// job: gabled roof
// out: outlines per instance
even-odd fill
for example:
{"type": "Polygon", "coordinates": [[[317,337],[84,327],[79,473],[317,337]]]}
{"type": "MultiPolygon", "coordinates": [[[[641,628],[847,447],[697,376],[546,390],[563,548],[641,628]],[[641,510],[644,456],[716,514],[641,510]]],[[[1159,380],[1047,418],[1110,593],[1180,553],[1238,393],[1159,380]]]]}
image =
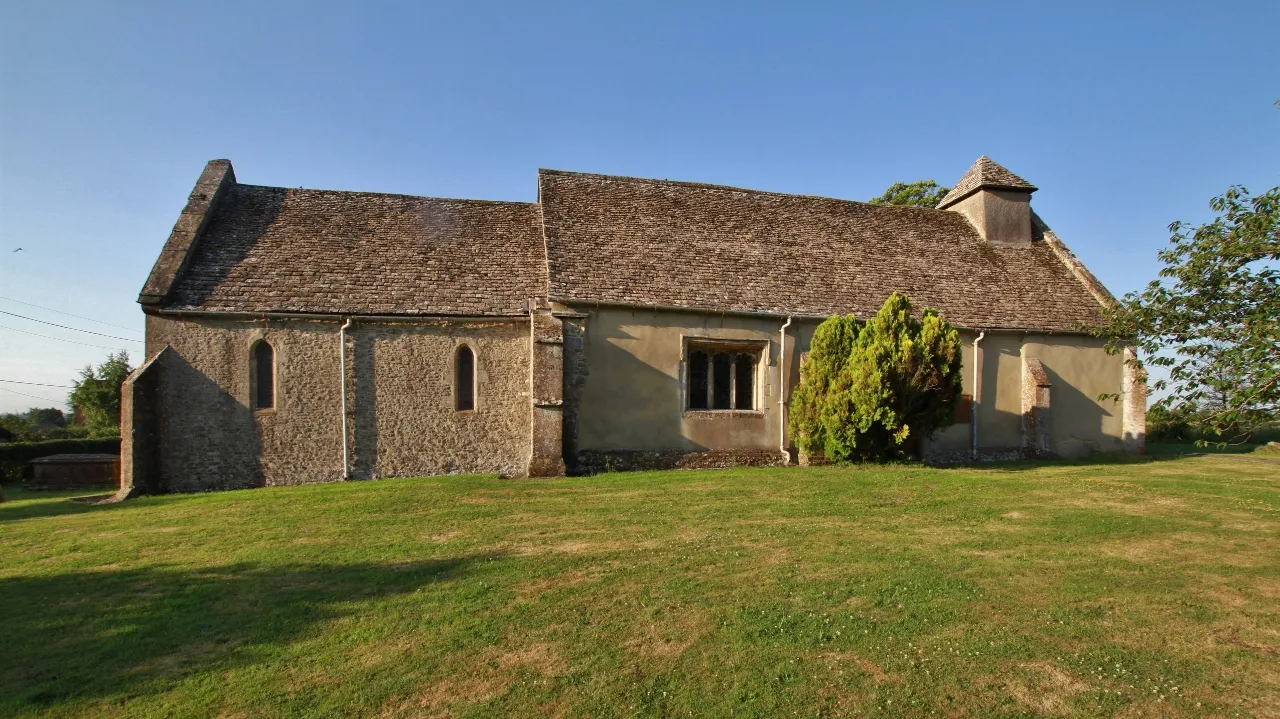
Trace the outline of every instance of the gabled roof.
{"type": "Polygon", "coordinates": [[[1032,193],[1038,189],[1034,186],[984,155],[980,157],[951,189],[939,204],[937,209],[943,209],[961,200],[982,188],[989,188],[1015,190],[1024,190],[1032,193]]]}
{"type": "Polygon", "coordinates": [[[525,203],[425,198],[401,195],[281,188],[236,184],[225,188],[181,273],[177,276],[162,305],[167,309],[254,312],[290,312],[374,314],[513,315],[524,313],[526,299],[545,294],[546,275],[538,205],[525,203]]]}
{"type": "Polygon", "coordinates": [[[952,323],[967,327],[1067,330],[1100,320],[1099,303],[1042,237],[1023,247],[997,247],[983,241],[964,216],[953,212],[677,182],[542,170],[539,179],[548,257],[550,296],[556,299],[705,309],[712,311],[756,311],[804,314],[854,313],[864,318],[874,313],[894,290],[906,291],[917,306],[938,308],[952,323]]]}
{"type": "MultiPolygon", "coordinates": [[[[526,313],[529,298],[683,308],[714,312],[740,311],[791,314],[874,313],[893,290],[906,291],[918,306],[938,308],[956,326],[1070,331],[1098,321],[1105,291],[1039,223],[1035,240],[1025,246],[1003,247],[984,242],[963,215],[950,211],[892,206],[700,184],[545,170],[539,172],[539,203],[496,202],[354,192],[293,189],[237,184],[228,161],[213,161],[205,169],[138,300],[152,309],[258,313],[279,312],[367,315],[517,316],[526,313]]],[[[982,169],[976,182],[1026,183],[1015,176],[982,169]]]]}

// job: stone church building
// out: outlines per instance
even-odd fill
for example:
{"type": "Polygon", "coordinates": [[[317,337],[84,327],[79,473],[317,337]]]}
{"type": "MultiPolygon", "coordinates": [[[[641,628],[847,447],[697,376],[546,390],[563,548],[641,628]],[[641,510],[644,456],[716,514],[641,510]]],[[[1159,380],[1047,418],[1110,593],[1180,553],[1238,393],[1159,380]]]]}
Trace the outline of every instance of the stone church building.
{"type": "Polygon", "coordinates": [[[1083,330],[1112,297],[1030,209],[1033,186],[984,156],[963,176],[938,209],[890,206],[693,183],[541,170],[536,203],[495,202],[239,184],[228,160],[210,161],[199,178],[138,299],[146,316],[146,358],[123,387],[123,490],[154,493],[452,473],[543,476],[617,469],[787,464],[796,460],[784,417],[814,328],[832,312],[871,317],[893,290],[905,291],[918,307],[937,307],[964,337],[964,400],[957,423],[924,443],[925,458],[940,461],[1141,451],[1145,424],[1145,385],[1083,330]]]}

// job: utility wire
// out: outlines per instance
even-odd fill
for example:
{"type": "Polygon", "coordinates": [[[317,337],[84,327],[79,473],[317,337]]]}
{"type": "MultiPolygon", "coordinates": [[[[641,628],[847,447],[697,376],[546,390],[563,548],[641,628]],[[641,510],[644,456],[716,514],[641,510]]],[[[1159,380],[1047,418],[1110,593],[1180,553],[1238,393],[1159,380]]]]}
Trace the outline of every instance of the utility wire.
{"type": "Polygon", "coordinates": [[[133,339],[114,336],[92,331],[66,326],[5,311],[0,310],[0,314],[3,314],[20,318],[65,329],[82,332],[95,335],[129,342],[143,343],[142,340],[133,339]]]}
{"type": "Polygon", "coordinates": [[[19,392],[0,387],[0,391],[3,391],[41,401],[46,402],[63,402],[66,400],[57,400],[44,397],[40,397],[19,392]]]}
{"type": "Polygon", "coordinates": [[[0,325],[0,329],[6,329],[37,337],[56,340],[69,343],[102,349],[113,350],[111,351],[122,349],[119,347],[110,347],[80,342],[72,340],[39,334],[20,329],[0,325]]]}
{"type": "Polygon", "coordinates": [[[4,300],[43,310],[88,321],[134,332],[138,331],[133,328],[118,325],[53,309],[6,297],[0,296],[0,300],[4,300]]]}
{"type": "Polygon", "coordinates": [[[39,383],[20,381],[0,379],[0,382],[13,383],[27,385],[48,387],[69,388],[75,388],[71,386],[39,383]]]}

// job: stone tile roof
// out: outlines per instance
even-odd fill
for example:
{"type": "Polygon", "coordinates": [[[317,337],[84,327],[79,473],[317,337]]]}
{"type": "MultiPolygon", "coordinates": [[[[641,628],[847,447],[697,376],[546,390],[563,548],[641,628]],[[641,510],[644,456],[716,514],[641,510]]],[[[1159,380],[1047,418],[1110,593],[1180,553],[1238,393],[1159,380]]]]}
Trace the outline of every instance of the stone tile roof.
{"type": "Polygon", "coordinates": [[[964,217],[951,211],[891,206],[687,183],[541,170],[540,194],[547,245],[551,297],[570,300],[804,314],[854,313],[864,317],[874,313],[893,290],[906,291],[917,305],[938,308],[953,323],[967,327],[1066,330],[1099,320],[1099,303],[1041,236],[1026,247],[996,247],[984,242],[964,217]]]}
{"type": "Polygon", "coordinates": [[[187,262],[162,303],[165,309],[378,314],[516,315],[524,312],[527,298],[546,295],[546,268],[538,204],[442,199],[384,194],[293,189],[234,184],[225,188],[187,262]]]}
{"type": "MultiPolygon", "coordinates": [[[[890,206],[699,184],[544,170],[539,173],[539,204],[427,198],[384,194],[278,188],[237,184],[227,161],[213,161],[205,171],[139,299],[146,305],[171,310],[475,316],[525,314],[527,299],[536,297],[696,309],[807,314],[874,313],[892,290],[906,291],[919,306],[935,307],[960,326],[1068,331],[1097,321],[1107,292],[1038,221],[1035,241],[1025,247],[998,247],[985,243],[962,215],[948,211],[890,206]]],[[[958,185],[996,182],[1031,189],[1022,179],[983,157],[958,185]]]]}
{"type": "Polygon", "coordinates": [[[1035,191],[1037,188],[984,155],[979,158],[950,190],[938,206],[940,210],[957,202],[983,187],[1035,191]]]}

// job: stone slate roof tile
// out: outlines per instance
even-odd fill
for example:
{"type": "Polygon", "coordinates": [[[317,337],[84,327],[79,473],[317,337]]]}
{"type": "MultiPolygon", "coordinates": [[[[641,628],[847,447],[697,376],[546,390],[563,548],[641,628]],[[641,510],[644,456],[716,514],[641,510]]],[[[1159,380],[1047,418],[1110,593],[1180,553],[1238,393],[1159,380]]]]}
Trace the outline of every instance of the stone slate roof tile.
{"type": "MultiPolygon", "coordinates": [[[[161,306],[172,310],[427,315],[520,315],[532,297],[725,311],[872,315],[893,290],[906,291],[917,305],[937,308],[955,324],[970,327],[1069,331],[1100,320],[1100,300],[1072,272],[1040,224],[1029,247],[996,247],[984,242],[964,217],[951,211],[891,206],[709,185],[543,170],[539,176],[540,204],[427,198],[397,195],[228,184],[161,306]]],[[[1026,182],[983,169],[978,181],[1026,182]]]]}
{"type": "Polygon", "coordinates": [[[984,187],[1033,191],[1037,188],[984,155],[979,158],[950,190],[939,204],[939,210],[948,207],[984,187]]]}
{"type": "Polygon", "coordinates": [[[949,211],[895,206],[687,183],[543,170],[539,178],[549,266],[550,294],[555,299],[708,309],[712,311],[757,311],[804,314],[854,313],[861,318],[873,314],[893,290],[906,291],[918,307],[936,307],[954,324],[970,327],[1069,331],[1100,320],[1100,304],[1041,237],[1024,247],[998,247],[985,243],[962,215],[949,211]]]}
{"type": "Polygon", "coordinates": [[[538,204],[442,199],[385,194],[279,188],[237,184],[226,190],[166,303],[166,309],[373,314],[517,315],[523,313],[526,299],[546,294],[546,271],[538,204]]]}

